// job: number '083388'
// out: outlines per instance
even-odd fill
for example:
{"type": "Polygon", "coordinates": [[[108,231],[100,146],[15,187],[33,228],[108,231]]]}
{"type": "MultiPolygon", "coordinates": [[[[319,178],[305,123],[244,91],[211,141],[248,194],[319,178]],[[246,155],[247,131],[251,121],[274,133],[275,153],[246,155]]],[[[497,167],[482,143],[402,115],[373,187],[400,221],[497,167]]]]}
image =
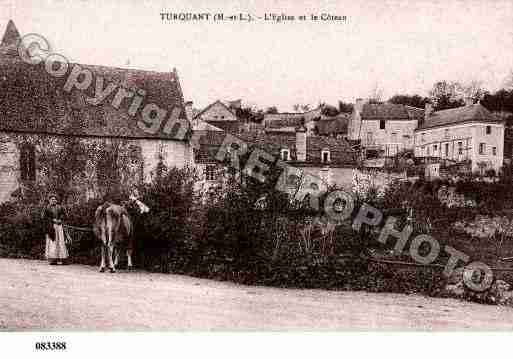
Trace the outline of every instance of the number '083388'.
{"type": "Polygon", "coordinates": [[[35,349],[38,350],[66,350],[66,343],[64,342],[37,342],[35,345],[35,349]]]}

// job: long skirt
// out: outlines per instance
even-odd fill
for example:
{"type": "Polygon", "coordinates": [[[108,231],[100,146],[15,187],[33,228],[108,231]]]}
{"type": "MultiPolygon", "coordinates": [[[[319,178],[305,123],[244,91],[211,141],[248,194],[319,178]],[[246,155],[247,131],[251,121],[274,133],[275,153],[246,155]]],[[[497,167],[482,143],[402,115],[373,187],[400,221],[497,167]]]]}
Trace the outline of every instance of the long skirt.
{"type": "Polygon", "coordinates": [[[45,258],[51,261],[65,259],[67,259],[69,255],[66,247],[63,226],[59,224],[53,224],[55,232],[55,240],[53,240],[46,234],[46,241],[45,258]]]}

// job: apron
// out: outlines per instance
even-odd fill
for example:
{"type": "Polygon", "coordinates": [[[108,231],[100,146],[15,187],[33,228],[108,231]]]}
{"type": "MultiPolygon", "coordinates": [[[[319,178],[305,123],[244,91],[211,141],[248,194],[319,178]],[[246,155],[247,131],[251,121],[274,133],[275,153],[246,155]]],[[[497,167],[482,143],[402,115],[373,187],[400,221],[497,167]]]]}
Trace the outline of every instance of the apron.
{"type": "Polygon", "coordinates": [[[67,259],[69,255],[66,247],[63,226],[60,224],[53,224],[55,232],[55,240],[53,240],[46,234],[46,241],[45,258],[49,260],[63,259],[67,259]]]}

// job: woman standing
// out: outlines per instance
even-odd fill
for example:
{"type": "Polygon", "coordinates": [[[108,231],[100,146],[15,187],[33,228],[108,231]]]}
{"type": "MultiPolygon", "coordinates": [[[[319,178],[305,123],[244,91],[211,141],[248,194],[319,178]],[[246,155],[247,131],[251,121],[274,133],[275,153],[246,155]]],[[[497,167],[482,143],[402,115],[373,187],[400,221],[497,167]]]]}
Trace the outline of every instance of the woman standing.
{"type": "Polygon", "coordinates": [[[52,265],[57,264],[63,264],[63,261],[68,258],[68,252],[66,247],[63,227],[62,222],[65,216],[65,210],[58,202],[57,195],[51,195],[49,198],[49,204],[43,212],[43,221],[45,222],[46,242],[45,257],[52,265]]]}

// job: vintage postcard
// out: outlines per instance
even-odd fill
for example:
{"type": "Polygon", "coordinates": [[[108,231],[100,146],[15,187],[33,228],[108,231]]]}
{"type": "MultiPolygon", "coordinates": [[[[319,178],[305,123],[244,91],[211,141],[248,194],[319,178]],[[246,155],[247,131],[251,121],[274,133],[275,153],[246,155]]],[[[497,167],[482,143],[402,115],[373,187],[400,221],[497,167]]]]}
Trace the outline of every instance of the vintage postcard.
{"type": "MultiPolygon", "coordinates": [[[[512,330],[513,324],[513,2],[509,1],[198,1],[41,1],[1,0],[0,15],[0,330],[6,332],[125,331],[401,331],[512,330]]],[[[34,352],[69,350],[69,342],[52,335],[32,343],[34,352]]]]}

